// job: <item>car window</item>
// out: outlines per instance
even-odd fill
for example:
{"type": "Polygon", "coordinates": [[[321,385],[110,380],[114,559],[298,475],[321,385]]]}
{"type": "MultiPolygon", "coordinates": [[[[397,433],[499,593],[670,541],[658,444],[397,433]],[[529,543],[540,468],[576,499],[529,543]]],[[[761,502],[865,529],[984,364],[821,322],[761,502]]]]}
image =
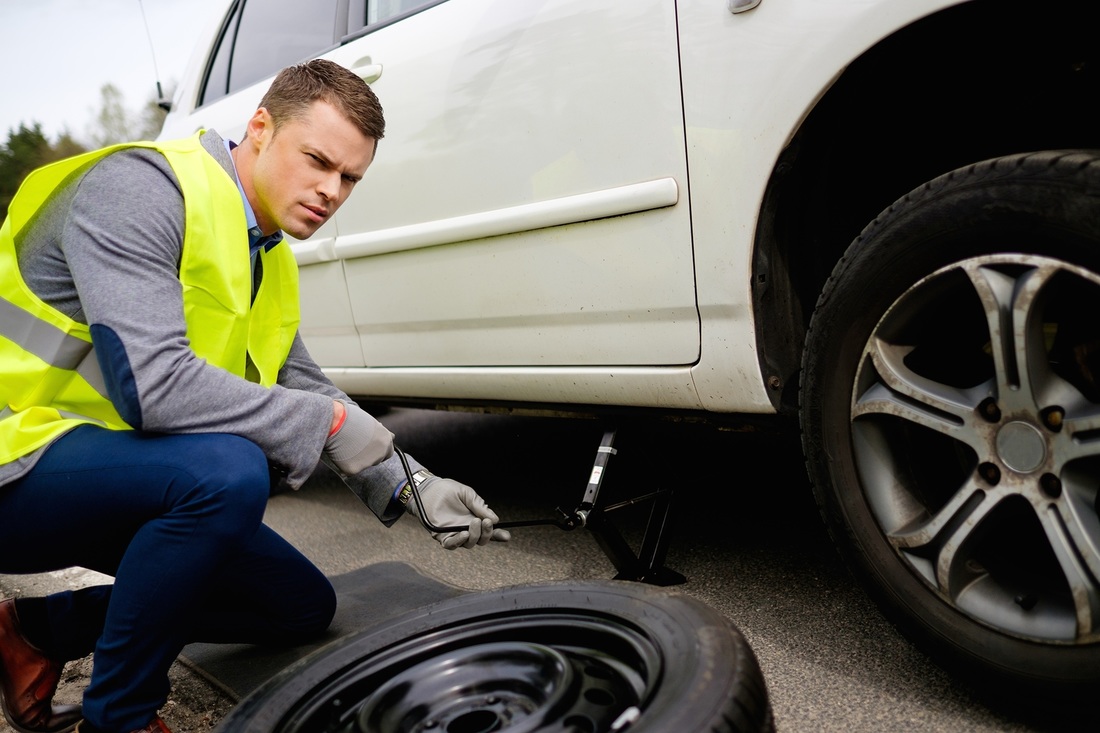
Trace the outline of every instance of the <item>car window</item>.
{"type": "Polygon", "coordinates": [[[378,23],[400,14],[424,4],[424,0],[369,0],[368,4],[367,19],[367,24],[369,25],[378,23]]]}
{"type": "Polygon", "coordinates": [[[315,56],[334,45],[342,34],[337,32],[337,10],[340,0],[313,0],[305,4],[297,0],[241,0],[232,7],[210,66],[200,105],[206,104],[277,73],[281,68],[315,56]]]}
{"type": "Polygon", "coordinates": [[[363,34],[368,27],[376,26],[437,4],[445,0],[352,0],[349,7],[347,29],[349,36],[356,37],[363,34]]]}

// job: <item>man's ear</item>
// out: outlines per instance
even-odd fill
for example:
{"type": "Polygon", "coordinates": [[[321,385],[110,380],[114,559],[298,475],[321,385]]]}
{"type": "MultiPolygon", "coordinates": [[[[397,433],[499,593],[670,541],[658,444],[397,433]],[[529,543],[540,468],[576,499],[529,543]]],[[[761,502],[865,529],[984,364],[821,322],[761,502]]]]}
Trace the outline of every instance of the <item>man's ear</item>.
{"type": "Polygon", "coordinates": [[[273,121],[269,112],[264,107],[260,107],[254,112],[253,116],[249,119],[246,129],[246,137],[256,150],[262,148],[270,139],[274,131],[273,121]]]}

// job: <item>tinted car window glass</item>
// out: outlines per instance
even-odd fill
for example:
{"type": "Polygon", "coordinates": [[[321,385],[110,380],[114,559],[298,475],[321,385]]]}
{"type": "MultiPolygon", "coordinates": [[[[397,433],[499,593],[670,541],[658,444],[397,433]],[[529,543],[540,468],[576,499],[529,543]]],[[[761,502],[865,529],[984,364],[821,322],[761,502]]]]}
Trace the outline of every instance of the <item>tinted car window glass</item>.
{"type": "Polygon", "coordinates": [[[228,90],[232,92],[273,75],[286,66],[312,57],[333,46],[336,36],[336,10],[339,0],[312,0],[306,4],[299,0],[246,0],[234,43],[229,75],[228,90]]]}
{"type": "Polygon", "coordinates": [[[228,94],[229,62],[239,19],[240,3],[235,3],[226,22],[216,51],[211,61],[205,84],[200,101],[200,105],[214,101],[228,94]]]}
{"type": "Polygon", "coordinates": [[[366,27],[380,24],[415,10],[425,9],[445,0],[351,0],[348,10],[347,27],[347,33],[351,36],[359,36],[366,27]]]}
{"type": "Polygon", "coordinates": [[[368,0],[367,25],[378,23],[427,3],[423,0],[368,0]]]}

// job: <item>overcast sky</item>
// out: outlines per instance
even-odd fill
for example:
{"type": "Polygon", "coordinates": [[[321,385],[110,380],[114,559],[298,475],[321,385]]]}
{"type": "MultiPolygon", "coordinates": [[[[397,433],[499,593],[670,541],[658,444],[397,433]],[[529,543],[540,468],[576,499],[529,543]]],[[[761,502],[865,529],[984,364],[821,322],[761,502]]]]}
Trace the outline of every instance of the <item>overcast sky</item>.
{"type": "Polygon", "coordinates": [[[0,145],[8,140],[8,130],[37,121],[51,142],[66,128],[78,141],[85,141],[99,105],[101,86],[111,82],[122,91],[126,108],[137,113],[156,92],[157,70],[166,95],[181,78],[195,44],[214,14],[219,16],[230,0],[0,0],[0,145]]]}

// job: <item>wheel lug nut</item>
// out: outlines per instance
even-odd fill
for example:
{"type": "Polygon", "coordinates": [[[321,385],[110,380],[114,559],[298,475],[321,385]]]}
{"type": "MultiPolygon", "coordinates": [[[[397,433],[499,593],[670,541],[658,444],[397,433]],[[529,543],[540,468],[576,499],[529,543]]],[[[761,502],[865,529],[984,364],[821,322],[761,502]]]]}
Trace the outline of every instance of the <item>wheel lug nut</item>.
{"type": "Polygon", "coordinates": [[[982,417],[990,422],[998,422],[1001,417],[1001,412],[998,405],[993,397],[988,397],[979,404],[977,410],[982,417]]]}
{"type": "Polygon", "coordinates": [[[1058,432],[1062,429],[1065,413],[1064,409],[1058,406],[1054,406],[1043,409],[1040,413],[1040,417],[1044,425],[1053,432],[1058,432]]]}
{"type": "Polygon", "coordinates": [[[1038,599],[1034,594],[1028,593],[1018,595],[1014,598],[1014,602],[1024,610],[1029,611],[1037,604],[1038,599]]]}
{"type": "Polygon", "coordinates": [[[999,483],[1001,476],[1000,470],[995,464],[988,462],[984,462],[978,466],[979,473],[984,480],[991,485],[995,485],[999,483]]]}
{"type": "Polygon", "coordinates": [[[1060,479],[1052,474],[1046,473],[1040,479],[1040,486],[1044,494],[1051,498],[1056,498],[1060,496],[1062,491],[1062,485],[1060,479]]]}

